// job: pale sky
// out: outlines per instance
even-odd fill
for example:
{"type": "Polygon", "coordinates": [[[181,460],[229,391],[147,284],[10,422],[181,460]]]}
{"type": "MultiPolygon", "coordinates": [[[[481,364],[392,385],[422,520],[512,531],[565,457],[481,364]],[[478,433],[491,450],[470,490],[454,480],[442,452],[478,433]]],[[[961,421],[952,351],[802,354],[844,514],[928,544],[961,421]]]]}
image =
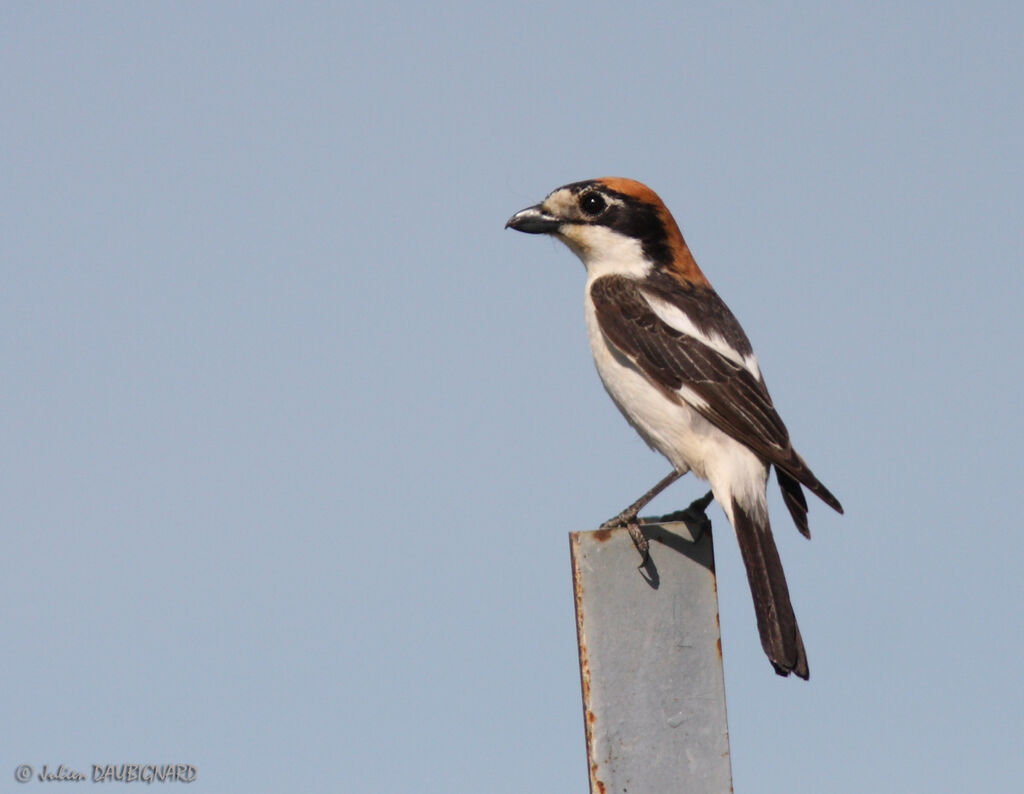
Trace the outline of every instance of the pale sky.
{"type": "MultiPolygon", "coordinates": [[[[773,485],[769,506],[813,673],[809,683],[775,677],[761,650],[738,550],[720,510],[713,508],[733,776],[736,792],[1016,791],[1024,774],[1024,629],[1019,506],[1024,389],[1021,187],[1024,179],[1023,14],[1021,4],[687,4],[557,3],[536,4],[5,3],[0,10],[0,372],[0,495],[6,551],[0,587],[6,641],[0,654],[0,791],[33,791],[13,779],[17,765],[193,763],[192,792],[586,792],[587,782],[567,532],[595,527],[669,471],[624,422],[601,388],[584,338],[581,264],[559,244],[502,230],[507,217],[563,183],[610,174],[640,179],[659,192],[679,221],[699,264],[745,327],[794,444],[847,508],[845,517],[811,504],[811,543],[796,534],[773,485]]],[[[687,476],[653,504],[656,513],[686,506],[705,486],[687,476]]]]}

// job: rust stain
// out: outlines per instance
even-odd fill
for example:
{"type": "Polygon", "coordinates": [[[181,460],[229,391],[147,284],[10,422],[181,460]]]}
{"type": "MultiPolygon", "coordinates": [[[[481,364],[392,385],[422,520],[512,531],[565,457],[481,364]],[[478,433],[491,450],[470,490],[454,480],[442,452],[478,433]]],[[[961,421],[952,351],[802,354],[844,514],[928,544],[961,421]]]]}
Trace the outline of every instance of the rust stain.
{"type": "MultiPolygon", "coordinates": [[[[579,540],[578,533],[570,533],[570,547],[574,594],[576,625],[580,667],[581,686],[583,702],[585,735],[588,761],[593,759],[595,713],[590,710],[590,675],[586,641],[583,631],[583,590],[579,560],[579,540]]],[[[597,764],[594,760],[590,765],[590,785],[592,794],[605,792],[605,786],[597,777],[597,764]]]]}
{"type": "Polygon", "coordinates": [[[721,638],[719,637],[716,641],[716,647],[719,659],[721,660],[723,656],[722,651],[722,647],[721,638]]]}
{"type": "Polygon", "coordinates": [[[611,538],[613,530],[609,528],[610,529],[601,529],[595,530],[591,533],[595,540],[602,543],[607,542],[611,538]]]}

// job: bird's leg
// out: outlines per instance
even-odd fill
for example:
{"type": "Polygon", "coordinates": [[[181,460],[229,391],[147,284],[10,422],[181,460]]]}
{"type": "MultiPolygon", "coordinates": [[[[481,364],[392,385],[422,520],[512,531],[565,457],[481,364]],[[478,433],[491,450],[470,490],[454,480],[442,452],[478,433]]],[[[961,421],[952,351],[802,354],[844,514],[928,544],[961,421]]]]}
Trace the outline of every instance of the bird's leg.
{"type": "Polygon", "coordinates": [[[666,476],[627,508],[614,517],[603,523],[600,528],[604,529],[624,526],[635,521],[639,511],[670,485],[678,479],[684,473],[674,469],[671,473],[666,476]]]}
{"type": "Polygon", "coordinates": [[[670,474],[666,476],[628,507],[616,516],[603,523],[600,528],[605,529],[619,527],[626,527],[638,551],[642,557],[641,567],[646,564],[649,558],[649,545],[636,520],[639,512],[644,507],[666,488],[678,479],[684,473],[674,469],[670,474]]]}

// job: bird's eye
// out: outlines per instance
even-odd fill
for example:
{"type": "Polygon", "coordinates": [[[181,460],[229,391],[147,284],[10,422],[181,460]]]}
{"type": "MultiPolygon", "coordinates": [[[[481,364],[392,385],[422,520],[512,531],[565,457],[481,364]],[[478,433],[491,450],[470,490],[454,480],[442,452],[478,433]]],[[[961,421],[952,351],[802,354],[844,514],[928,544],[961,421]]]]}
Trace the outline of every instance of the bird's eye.
{"type": "Polygon", "coordinates": [[[584,195],[580,198],[579,204],[583,212],[592,217],[599,215],[606,207],[606,200],[598,193],[592,192],[584,195]]]}

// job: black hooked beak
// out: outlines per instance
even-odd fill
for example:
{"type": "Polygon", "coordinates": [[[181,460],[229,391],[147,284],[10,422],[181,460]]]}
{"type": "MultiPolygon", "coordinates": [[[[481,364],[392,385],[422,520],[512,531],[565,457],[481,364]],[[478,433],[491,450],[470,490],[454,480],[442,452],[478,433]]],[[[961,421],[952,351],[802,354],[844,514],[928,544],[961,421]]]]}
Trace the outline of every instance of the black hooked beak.
{"type": "Polygon", "coordinates": [[[534,205],[516,213],[505,223],[505,228],[511,228],[525,233],[536,234],[552,233],[557,232],[562,223],[559,219],[544,212],[540,205],[534,205]]]}

